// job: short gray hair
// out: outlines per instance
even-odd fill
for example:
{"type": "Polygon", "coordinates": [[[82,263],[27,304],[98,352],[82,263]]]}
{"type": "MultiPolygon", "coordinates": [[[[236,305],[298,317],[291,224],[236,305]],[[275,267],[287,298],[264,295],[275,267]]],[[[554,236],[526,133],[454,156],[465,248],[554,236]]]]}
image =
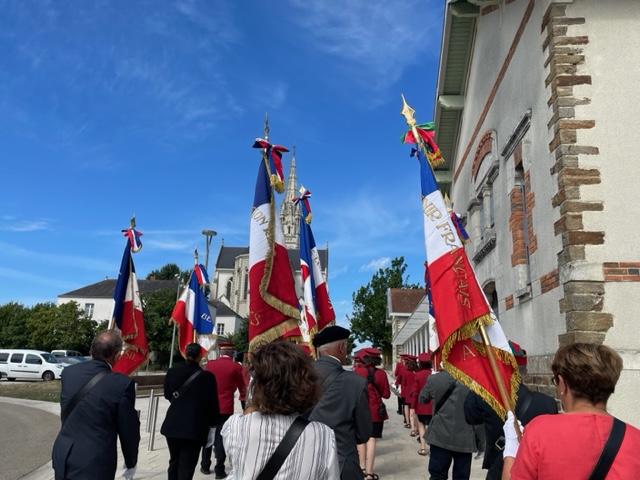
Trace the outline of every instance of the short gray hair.
{"type": "Polygon", "coordinates": [[[123,341],[119,333],[114,330],[105,330],[98,333],[93,339],[90,352],[93,358],[106,360],[122,350],[123,345],[123,341]]]}

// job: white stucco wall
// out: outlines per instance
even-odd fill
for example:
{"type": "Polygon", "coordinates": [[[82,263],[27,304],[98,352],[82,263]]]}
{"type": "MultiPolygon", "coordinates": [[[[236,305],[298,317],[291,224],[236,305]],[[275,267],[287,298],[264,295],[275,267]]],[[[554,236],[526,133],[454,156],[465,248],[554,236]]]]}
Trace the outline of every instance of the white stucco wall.
{"type": "Polygon", "coordinates": [[[83,312],[86,304],[94,303],[94,311],[91,318],[98,323],[104,320],[110,321],[113,313],[114,301],[113,299],[96,298],[62,298],[58,297],[57,305],[59,305],[73,301],[75,301],[83,312]]]}

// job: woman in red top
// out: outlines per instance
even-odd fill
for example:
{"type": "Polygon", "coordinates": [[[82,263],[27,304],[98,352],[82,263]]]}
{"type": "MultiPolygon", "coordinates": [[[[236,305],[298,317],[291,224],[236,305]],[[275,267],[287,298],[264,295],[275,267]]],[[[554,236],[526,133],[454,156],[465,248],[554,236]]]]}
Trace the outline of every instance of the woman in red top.
{"type": "Polygon", "coordinates": [[[380,407],[383,403],[383,399],[388,399],[390,396],[390,390],[387,375],[383,370],[375,367],[381,363],[381,352],[374,348],[366,348],[357,353],[362,360],[364,366],[355,368],[355,372],[369,381],[368,385],[369,407],[373,423],[373,429],[371,437],[366,444],[358,445],[358,450],[360,461],[360,466],[365,474],[365,480],[378,480],[378,475],[373,473],[373,469],[376,450],[376,438],[382,438],[383,422],[389,418],[385,410],[384,415],[380,415],[380,407]]]}
{"type": "Polygon", "coordinates": [[[418,402],[419,393],[425,385],[428,378],[432,371],[431,357],[429,353],[421,353],[418,357],[418,363],[419,369],[415,374],[412,401],[412,408],[414,409],[418,419],[418,430],[421,447],[417,454],[427,456],[426,443],[424,436],[425,430],[431,419],[432,415],[432,400],[425,404],[418,402]]]}
{"type": "MultiPolygon", "coordinates": [[[[406,369],[402,375],[402,394],[404,402],[405,424],[405,428],[411,428],[410,436],[414,437],[418,434],[417,431],[415,417],[415,411],[411,408],[412,402],[413,392],[415,377],[415,373],[417,370],[417,356],[413,355],[407,355],[406,369]]],[[[419,394],[419,390],[416,394],[419,394]]]]}
{"type": "MultiPolygon", "coordinates": [[[[613,349],[604,345],[578,343],[560,347],[552,363],[553,381],[565,413],[561,415],[540,415],[526,425],[519,448],[511,414],[504,427],[505,437],[503,479],[559,479],[568,480],[589,478],[604,448],[614,423],[614,418],[606,410],[607,401],[614,390],[623,367],[622,358],[613,349]]],[[[640,457],[637,450],[640,443],[640,430],[627,424],[620,446],[608,472],[596,477],[617,480],[640,479],[640,457]]]]}

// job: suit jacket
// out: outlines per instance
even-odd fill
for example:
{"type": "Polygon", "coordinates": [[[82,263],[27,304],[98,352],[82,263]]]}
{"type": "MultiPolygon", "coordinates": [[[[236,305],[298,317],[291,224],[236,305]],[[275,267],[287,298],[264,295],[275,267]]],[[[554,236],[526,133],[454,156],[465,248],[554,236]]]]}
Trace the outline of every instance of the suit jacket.
{"type": "Polygon", "coordinates": [[[62,426],[53,446],[52,459],[56,480],[90,479],[101,480],[113,480],[117,467],[117,440],[119,436],[126,467],[131,468],[137,464],[140,435],[140,424],[135,407],[135,388],[133,379],[116,372],[112,372],[109,364],[102,360],[95,360],[74,365],[65,368],[62,373],[61,407],[63,411],[75,394],[80,390],[97,374],[102,371],[108,372],[86,395],[73,411],[62,426]]]}
{"type": "MultiPolygon", "coordinates": [[[[503,452],[495,446],[496,441],[503,436],[503,428],[504,422],[492,408],[477,394],[470,392],[465,401],[464,408],[466,420],[469,424],[476,425],[484,424],[486,441],[486,446],[482,469],[490,470],[486,478],[499,480],[501,477],[503,461],[503,452]]],[[[557,404],[553,398],[541,393],[530,390],[522,383],[517,391],[516,417],[525,425],[538,415],[558,413],[557,404]],[[522,406],[530,395],[531,400],[525,412],[522,406]]]]}
{"type": "Polygon", "coordinates": [[[205,370],[213,373],[216,379],[220,412],[221,414],[230,415],[234,413],[234,394],[237,389],[241,398],[246,396],[246,387],[243,375],[243,369],[241,365],[226,356],[221,356],[220,358],[213,360],[207,362],[205,370]]]}
{"type": "MultiPolygon", "coordinates": [[[[454,452],[465,453],[473,452],[475,442],[473,428],[465,421],[464,408],[464,401],[470,389],[458,382],[449,397],[438,411],[434,413],[425,437],[428,444],[437,446],[454,452]]],[[[434,410],[449,388],[456,381],[446,370],[430,374],[425,385],[419,395],[419,401],[425,403],[432,399],[434,410]]]]}
{"type": "Polygon", "coordinates": [[[369,405],[366,380],[356,373],[344,371],[340,362],[335,358],[328,356],[322,356],[314,364],[323,379],[327,377],[336,370],[343,371],[328,385],[323,385],[324,392],[320,400],[309,416],[309,420],[322,422],[334,430],[342,479],[360,479],[364,477],[359,465],[357,444],[365,443],[371,436],[373,425],[369,405]]]}
{"type": "Polygon", "coordinates": [[[170,438],[196,440],[206,444],[209,428],[217,426],[219,422],[219,412],[218,397],[215,377],[210,372],[202,371],[198,364],[190,363],[185,364],[169,369],[164,380],[164,395],[171,403],[160,431],[165,436],[170,438]],[[184,393],[177,398],[173,398],[173,393],[179,390],[182,386],[194,373],[201,372],[188,386],[184,393]]]}

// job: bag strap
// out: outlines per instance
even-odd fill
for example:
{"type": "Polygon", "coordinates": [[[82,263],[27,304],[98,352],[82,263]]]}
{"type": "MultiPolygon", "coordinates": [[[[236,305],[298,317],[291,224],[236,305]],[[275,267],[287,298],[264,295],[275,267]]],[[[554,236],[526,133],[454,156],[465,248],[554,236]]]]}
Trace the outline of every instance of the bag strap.
{"type": "Polygon", "coordinates": [[[382,403],[382,396],[380,391],[378,387],[375,382],[375,369],[371,370],[368,369],[368,378],[367,376],[368,381],[374,388],[378,394],[379,398],[382,403]]]}
{"type": "MultiPolygon", "coordinates": [[[[518,419],[523,420],[521,419],[525,416],[529,409],[533,400],[534,392],[530,391],[528,391],[528,393],[524,398],[521,404],[520,405],[520,411],[518,414],[518,419]]],[[[518,410],[518,408],[515,409],[518,410]]]]}
{"type": "Polygon", "coordinates": [[[604,480],[611,467],[612,464],[619,450],[626,431],[626,423],[614,417],[614,419],[611,431],[606,443],[595,467],[588,480],[604,480]]]}
{"type": "Polygon", "coordinates": [[[434,417],[437,413],[444,405],[449,398],[452,393],[455,389],[458,383],[454,380],[450,385],[444,395],[439,401],[436,406],[433,412],[434,417]]]}
{"type": "Polygon", "coordinates": [[[191,383],[202,371],[203,370],[199,369],[197,371],[193,373],[177,391],[174,391],[172,395],[173,399],[172,401],[178,399],[181,395],[185,395],[184,394],[191,383]]]}
{"type": "Polygon", "coordinates": [[[75,408],[86,395],[103,377],[110,372],[105,369],[96,374],[91,380],[80,389],[72,398],[61,413],[62,424],[64,424],[75,408]]]}
{"type": "Polygon", "coordinates": [[[276,475],[282,466],[300,436],[306,427],[311,422],[301,416],[298,416],[287,431],[285,435],[269,460],[256,479],[257,480],[272,480],[276,475]]]}

